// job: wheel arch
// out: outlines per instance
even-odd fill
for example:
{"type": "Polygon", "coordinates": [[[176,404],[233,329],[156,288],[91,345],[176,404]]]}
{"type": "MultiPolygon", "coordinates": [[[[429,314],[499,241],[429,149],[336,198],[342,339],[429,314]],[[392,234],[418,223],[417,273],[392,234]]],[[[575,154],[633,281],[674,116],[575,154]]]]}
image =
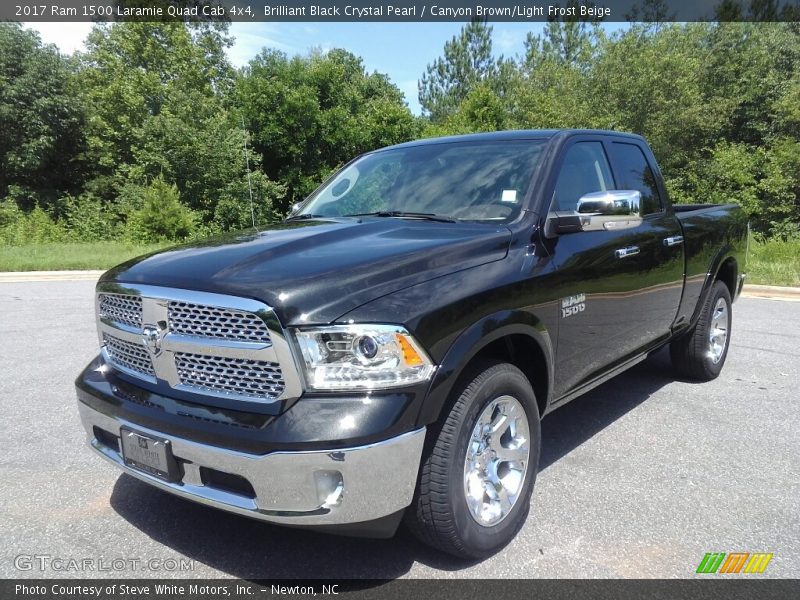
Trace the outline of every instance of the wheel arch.
{"type": "Polygon", "coordinates": [[[739,271],[738,262],[734,256],[729,256],[720,262],[714,281],[722,281],[727,286],[732,299],[736,298],[737,292],[737,282],[739,271]]]}
{"type": "Polygon", "coordinates": [[[733,302],[738,297],[738,287],[737,283],[740,270],[739,263],[734,250],[731,246],[725,245],[715,257],[708,271],[700,294],[689,324],[689,330],[698,322],[703,307],[716,282],[721,281],[725,284],[729,291],[733,302]]]}
{"type": "Polygon", "coordinates": [[[541,417],[547,412],[553,385],[553,347],[549,333],[541,320],[531,313],[518,310],[508,310],[487,316],[463,331],[452,344],[441,361],[428,390],[426,400],[422,406],[417,420],[419,424],[429,424],[438,421],[450,398],[453,389],[467,370],[477,361],[487,359],[498,359],[515,365],[526,375],[535,393],[541,417]]]}

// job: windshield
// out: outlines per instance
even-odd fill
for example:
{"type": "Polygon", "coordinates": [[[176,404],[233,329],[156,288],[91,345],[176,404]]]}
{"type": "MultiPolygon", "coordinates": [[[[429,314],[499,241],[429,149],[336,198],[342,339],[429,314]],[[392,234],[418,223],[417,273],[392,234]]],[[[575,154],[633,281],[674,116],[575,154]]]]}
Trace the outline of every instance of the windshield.
{"type": "Polygon", "coordinates": [[[542,140],[515,140],[498,142],[460,142],[422,145],[381,151],[367,155],[347,166],[328,182],[317,190],[294,216],[307,215],[339,217],[378,212],[423,213],[463,220],[492,220],[509,221],[518,215],[533,172],[539,161],[544,145],[542,140]]]}

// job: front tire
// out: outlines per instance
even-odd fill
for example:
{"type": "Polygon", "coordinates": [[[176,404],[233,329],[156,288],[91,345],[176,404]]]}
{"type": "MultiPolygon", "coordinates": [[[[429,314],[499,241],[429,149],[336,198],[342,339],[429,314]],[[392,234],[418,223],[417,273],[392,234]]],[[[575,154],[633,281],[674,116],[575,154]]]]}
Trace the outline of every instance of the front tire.
{"type": "Polygon", "coordinates": [[[538,466],[540,447],[540,422],[536,398],[528,380],[518,368],[507,363],[483,362],[469,372],[454,391],[455,401],[438,429],[432,429],[423,458],[420,475],[413,502],[406,514],[406,521],[412,532],[425,543],[460,558],[482,558],[492,554],[507,544],[521,528],[527,515],[538,466]]]}
{"type": "Polygon", "coordinates": [[[728,288],[722,281],[716,281],[704,305],[698,321],[694,328],[685,335],[670,344],[670,355],[673,366],[678,373],[685,378],[697,381],[709,381],[715,379],[720,373],[725,362],[730,342],[731,327],[732,323],[731,298],[728,288]]]}

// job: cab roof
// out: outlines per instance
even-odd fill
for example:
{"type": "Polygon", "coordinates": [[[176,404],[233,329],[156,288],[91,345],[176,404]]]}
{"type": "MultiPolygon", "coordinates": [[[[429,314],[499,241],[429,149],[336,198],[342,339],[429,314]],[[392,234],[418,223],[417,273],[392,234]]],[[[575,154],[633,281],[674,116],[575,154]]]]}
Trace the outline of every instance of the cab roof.
{"type": "Polygon", "coordinates": [[[513,140],[545,140],[557,137],[568,137],[574,135],[602,135],[622,137],[643,140],[641,136],[631,133],[607,130],[589,129],[531,129],[527,130],[510,130],[430,138],[415,140],[387,147],[382,149],[393,149],[434,144],[460,142],[498,141],[513,140]]]}

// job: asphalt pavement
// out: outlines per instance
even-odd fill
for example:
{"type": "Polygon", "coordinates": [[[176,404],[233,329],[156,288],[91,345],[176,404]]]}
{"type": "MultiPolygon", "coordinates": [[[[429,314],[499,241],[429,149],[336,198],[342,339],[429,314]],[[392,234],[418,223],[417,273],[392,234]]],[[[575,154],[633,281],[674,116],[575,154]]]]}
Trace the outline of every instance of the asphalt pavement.
{"type": "Polygon", "coordinates": [[[714,382],[698,384],[675,381],[664,351],[544,419],[541,466],[528,521],[518,537],[497,555],[479,563],[454,560],[419,544],[403,530],[391,540],[352,539],[272,526],[177,499],[123,474],[88,451],[77,414],[73,380],[98,349],[93,316],[93,281],[41,281],[0,284],[0,577],[53,577],[438,578],[661,578],[692,577],[705,552],[767,552],[775,554],[762,577],[797,577],[800,572],[800,374],[800,303],[748,298],[734,304],[733,342],[723,374],[714,382]]]}

